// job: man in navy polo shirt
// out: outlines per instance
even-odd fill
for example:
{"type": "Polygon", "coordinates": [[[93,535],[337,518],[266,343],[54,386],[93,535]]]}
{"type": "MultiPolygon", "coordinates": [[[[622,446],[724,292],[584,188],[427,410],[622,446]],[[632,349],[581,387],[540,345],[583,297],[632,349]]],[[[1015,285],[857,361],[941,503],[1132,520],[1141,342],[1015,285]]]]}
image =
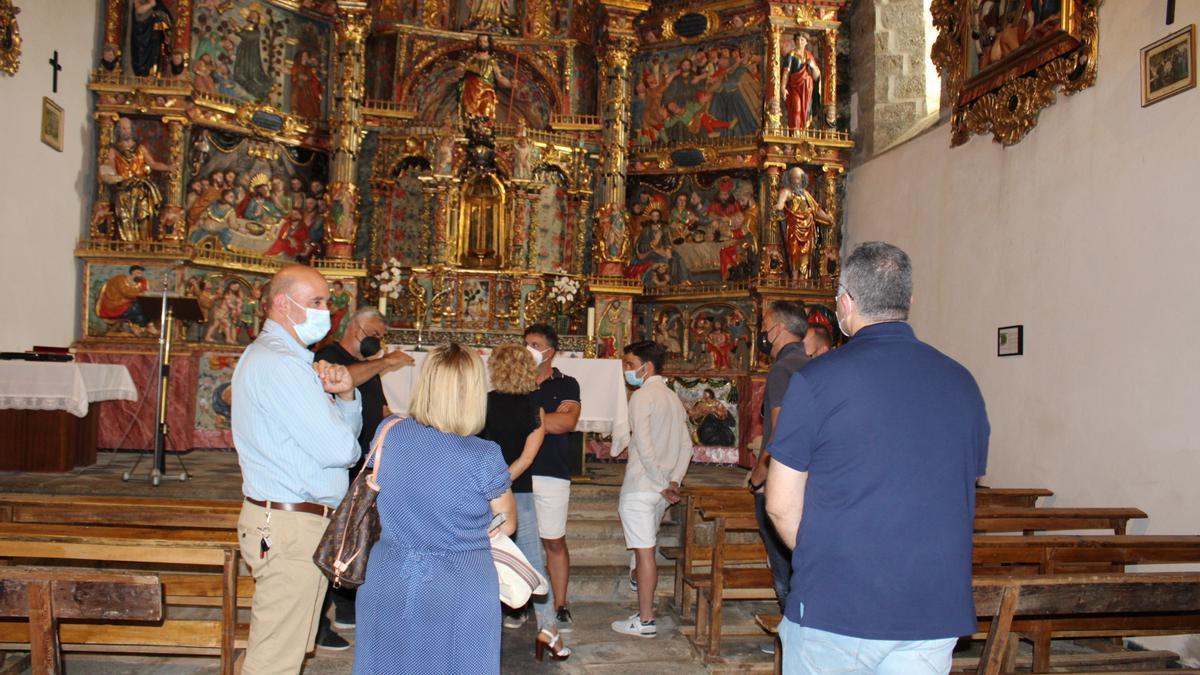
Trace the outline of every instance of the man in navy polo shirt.
{"type": "Polygon", "coordinates": [[[809,363],[791,378],[771,447],[767,509],[781,537],[793,548],[793,575],[781,630],[785,673],[871,673],[912,675],[949,672],[956,637],[974,632],[977,626],[971,583],[975,479],[985,473],[989,428],[982,395],[969,371],[917,338],[906,321],[912,295],[911,262],[903,250],[880,241],[859,245],[845,261],[835,301],[839,328],[852,339],[843,347],[809,363]]]}

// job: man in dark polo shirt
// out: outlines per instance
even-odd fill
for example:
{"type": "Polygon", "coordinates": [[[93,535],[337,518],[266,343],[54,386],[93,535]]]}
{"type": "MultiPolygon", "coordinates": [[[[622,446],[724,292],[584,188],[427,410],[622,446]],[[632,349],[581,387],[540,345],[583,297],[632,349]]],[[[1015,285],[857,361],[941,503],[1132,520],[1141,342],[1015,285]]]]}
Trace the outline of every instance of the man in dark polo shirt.
{"type": "MultiPolygon", "coordinates": [[[[362,429],[358,439],[364,458],[380,423],[388,413],[380,375],[414,363],[413,358],[400,351],[394,351],[375,358],[383,349],[382,341],[386,333],[386,326],[380,313],[372,308],[362,308],[352,315],[340,340],[330,344],[317,352],[316,359],[346,366],[360,395],[362,403],[362,429]]],[[[350,629],[355,628],[355,591],[351,589],[330,589],[327,593],[319,623],[316,645],[323,649],[339,651],[349,648],[349,643],[331,628],[327,613],[330,602],[335,606],[333,628],[350,629]]],[[[360,469],[363,458],[350,471],[351,481],[360,469]]]]}
{"type": "Polygon", "coordinates": [[[565,537],[571,483],[568,459],[568,434],[575,430],[581,410],[579,384],[574,378],[563,374],[552,366],[552,360],[558,352],[559,336],[551,326],[535,323],[526,329],[524,335],[526,345],[537,352],[539,389],[533,395],[544,411],[545,440],[530,469],[540,537],[544,545],[559,630],[565,632],[573,630],[573,620],[567,605],[567,593],[570,560],[565,537]]]}
{"type": "MultiPolygon", "coordinates": [[[[809,361],[803,339],[809,328],[803,303],[797,301],[775,300],[765,310],[758,338],[758,348],[772,357],[772,364],[768,372],[763,407],[763,427],[762,446],[756,463],[749,477],[749,488],[755,494],[756,512],[761,536],[763,540],[774,579],[774,587],[781,610],[785,607],[791,572],[790,559],[792,550],[785,546],[767,516],[765,508],[765,489],[771,457],[768,448],[791,376],[809,361]]],[[[763,645],[764,652],[773,653],[774,641],[763,645]]]]}
{"type": "Polygon", "coordinates": [[[783,664],[785,673],[890,672],[916,675],[949,672],[955,639],[977,629],[971,582],[975,479],[985,473],[989,427],[981,392],[967,369],[918,339],[906,321],[912,296],[912,265],[906,253],[887,243],[872,242],[859,245],[844,262],[835,301],[839,328],[852,338],[846,345],[809,363],[791,378],[771,447],[766,507],[783,540],[794,548],[791,587],[780,632],[784,647],[783,664]]]}

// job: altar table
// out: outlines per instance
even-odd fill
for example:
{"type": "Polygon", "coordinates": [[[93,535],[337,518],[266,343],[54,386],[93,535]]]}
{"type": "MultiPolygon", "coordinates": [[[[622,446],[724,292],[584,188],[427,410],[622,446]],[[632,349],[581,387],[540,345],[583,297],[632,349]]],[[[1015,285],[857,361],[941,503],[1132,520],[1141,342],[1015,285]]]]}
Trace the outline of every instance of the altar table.
{"type": "MultiPolygon", "coordinates": [[[[616,359],[586,359],[560,353],[554,360],[554,366],[565,374],[573,377],[579,382],[581,393],[581,413],[576,430],[581,432],[612,434],[614,448],[624,449],[629,443],[628,406],[621,361],[616,359]]],[[[428,352],[416,352],[404,349],[416,361],[415,365],[384,374],[381,379],[389,408],[396,414],[407,414],[409,402],[421,367],[428,352]]],[[[487,356],[485,352],[482,356],[486,366],[487,356]]]]}
{"type": "Polygon", "coordinates": [[[0,361],[0,470],[47,471],[66,472],[77,466],[88,466],[96,462],[98,414],[91,403],[110,400],[136,401],[139,395],[125,366],[69,362],[0,361]]]}

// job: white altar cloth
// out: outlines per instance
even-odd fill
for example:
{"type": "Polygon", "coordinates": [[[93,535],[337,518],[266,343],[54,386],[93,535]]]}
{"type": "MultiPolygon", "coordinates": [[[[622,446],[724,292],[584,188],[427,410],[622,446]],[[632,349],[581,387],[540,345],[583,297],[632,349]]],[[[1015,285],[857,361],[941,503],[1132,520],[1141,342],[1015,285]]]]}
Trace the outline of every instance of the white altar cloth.
{"type": "Polygon", "coordinates": [[[136,401],[139,394],[125,365],[66,362],[12,361],[0,361],[0,409],[51,410],[62,410],[81,418],[87,415],[89,403],[108,400],[136,401]]]}
{"type": "MultiPolygon", "coordinates": [[[[627,447],[629,441],[628,404],[623,377],[621,361],[614,359],[582,359],[571,353],[559,353],[554,360],[554,366],[562,372],[575,378],[579,382],[581,393],[581,412],[576,431],[612,434],[615,455],[627,447]]],[[[388,406],[395,414],[407,414],[411,394],[427,352],[415,352],[404,349],[416,361],[415,365],[384,374],[381,379],[388,406]]],[[[487,353],[481,353],[486,365],[487,353]]]]}

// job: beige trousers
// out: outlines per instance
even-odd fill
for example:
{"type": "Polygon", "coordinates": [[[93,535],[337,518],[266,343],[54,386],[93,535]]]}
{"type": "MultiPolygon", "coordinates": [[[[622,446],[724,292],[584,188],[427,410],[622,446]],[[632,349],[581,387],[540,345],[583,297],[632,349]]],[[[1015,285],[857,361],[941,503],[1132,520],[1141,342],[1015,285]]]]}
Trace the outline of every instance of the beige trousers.
{"type": "Polygon", "coordinates": [[[269,528],[272,545],[264,557],[260,554],[261,528],[267,525],[268,509],[244,502],[239,518],[238,533],[241,552],[256,582],[252,605],[248,645],[242,673],[246,675],[294,675],[300,671],[306,653],[313,650],[319,615],[328,580],[313,562],[312,558],[329,520],[313,514],[270,510],[269,528]]]}

